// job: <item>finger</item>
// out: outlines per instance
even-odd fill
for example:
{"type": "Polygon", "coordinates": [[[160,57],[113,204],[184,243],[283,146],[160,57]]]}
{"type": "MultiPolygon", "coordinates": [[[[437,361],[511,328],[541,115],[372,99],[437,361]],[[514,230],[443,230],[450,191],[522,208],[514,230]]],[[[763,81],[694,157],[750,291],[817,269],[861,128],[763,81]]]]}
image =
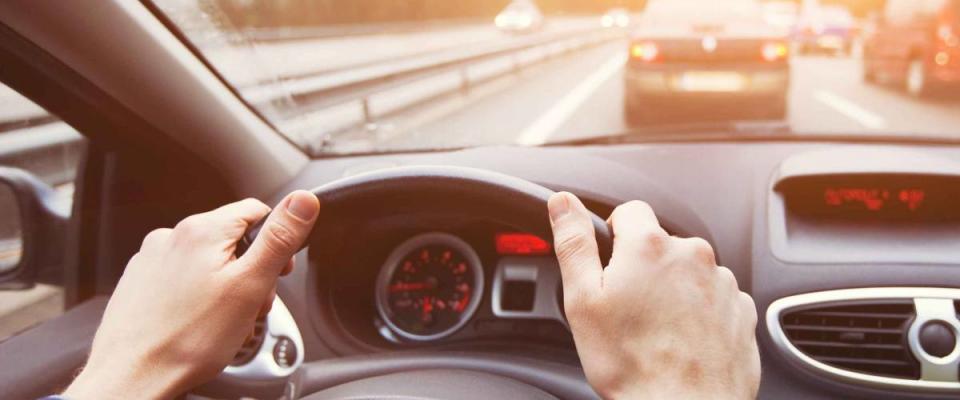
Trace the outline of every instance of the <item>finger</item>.
{"type": "Polygon", "coordinates": [[[256,199],[246,199],[231,203],[214,210],[207,213],[213,220],[218,220],[230,223],[241,229],[232,231],[230,235],[232,239],[239,239],[247,230],[251,225],[255,224],[270,212],[270,207],[265,204],[261,201],[256,199]]]}
{"type": "Polygon", "coordinates": [[[207,213],[208,215],[227,220],[236,220],[244,222],[248,226],[257,222],[270,212],[270,207],[259,200],[251,198],[248,198],[243,200],[225,205],[207,213]]]}
{"type": "Polygon", "coordinates": [[[295,259],[291,258],[281,271],[279,276],[285,276],[291,273],[294,267],[294,260],[295,259]]]}
{"type": "Polygon", "coordinates": [[[670,239],[665,230],[661,227],[657,218],[651,207],[647,203],[640,201],[630,201],[617,207],[611,215],[608,221],[614,237],[613,252],[611,259],[611,266],[625,262],[632,264],[638,259],[650,260],[658,258],[665,253],[670,239]]]}
{"type": "MultiPolygon", "coordinates": [[[[202,226],[197,229],[217,234],[221,238],[229,239],[230,243],[235,243],[245,232],[247,228],[260,220],[270,212],[270,208],[262,202],[256,199],[249,198],[225,205],[211,211],[188,218],[193,220],[202,226]]],[[[207,236],[212,239],[212,235],[207,236]]]]}
{"type": "Polygon", "coordinates": [[[312,193],[304,191],[297,191],[287,196],[269,216],[248,250],[239,260],[244,267],[263,272],[273,277],[277,277],[308,236],[319,213],[319,201],[312,193]]]}
{"type": "Polygon", "coordinates": [[[552,195],[547,203],[553,232],[554,244],[561,272],[564,292],[571,295],[578,296],[600,289],[602,276],[602,266],[599,256],[595,233],[590,214],[578,198],[569,193],[562,192],[552,195]]]}

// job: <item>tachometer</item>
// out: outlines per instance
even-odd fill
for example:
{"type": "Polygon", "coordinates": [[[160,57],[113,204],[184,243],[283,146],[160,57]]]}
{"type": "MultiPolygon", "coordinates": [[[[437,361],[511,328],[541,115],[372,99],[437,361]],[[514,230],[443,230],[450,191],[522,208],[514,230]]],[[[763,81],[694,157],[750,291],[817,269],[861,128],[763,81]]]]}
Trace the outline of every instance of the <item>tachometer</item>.
{"type": "Polygon", "coordinates": [[[378,312],[386,325],[396,334],[408,340],[423,341],[438,339],[450,335],[467,323],[479,305],[483,290],[483,273],[479,258],[471,246],[457,237],[443,233],[428,233],[411,238],[400,245],[390,254],[381,270],[377,281],[376,294],[378,312]]]}

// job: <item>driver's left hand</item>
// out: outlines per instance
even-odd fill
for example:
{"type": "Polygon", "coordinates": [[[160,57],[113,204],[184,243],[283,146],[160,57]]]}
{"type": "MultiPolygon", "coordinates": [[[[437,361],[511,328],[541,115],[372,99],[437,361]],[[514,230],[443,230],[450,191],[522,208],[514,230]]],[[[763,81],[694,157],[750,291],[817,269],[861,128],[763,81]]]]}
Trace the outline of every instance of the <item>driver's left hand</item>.
{"type": "Polygon", "coordinates": [[[275,294],[277,278],[293,269],[292,259],[311,230],[319,212],[319,200],[310,192],[298,191],[287,196],[273,212],[249,250],[239,260],[234,255],[237,242],[248,228],[270,212],[270,208],[258,201],[250,199],[227,205],[213,211],[188,217],[171,229],[158,229],[147,235],[140,250],[129,262],[106,309],[85,368],[63,395],[71,399],[170,398],[215,377],[230,361],[252,329],[257,316],[267,312],[275,294]]]}

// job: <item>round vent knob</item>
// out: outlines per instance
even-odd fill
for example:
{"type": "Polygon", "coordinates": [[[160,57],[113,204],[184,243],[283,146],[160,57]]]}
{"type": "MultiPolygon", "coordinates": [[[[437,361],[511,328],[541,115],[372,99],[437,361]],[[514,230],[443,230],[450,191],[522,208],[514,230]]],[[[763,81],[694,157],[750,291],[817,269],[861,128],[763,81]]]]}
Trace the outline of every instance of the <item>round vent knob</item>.
{"type": "Polygon", "coordinates": [[[297,359],[297,346],[289,337],[279,337],[273,351],[273,355],[276,363],[281,367],[288,368],[294,365],[297,359]]]}
{"type": "Polygon", "coordinates": [[[956,345],[956,336],[951,327],[940,321],[928,321],[921,329],[919,333],[919,339],[922,349],[929,354],[936,357],[944,357],[952,353],[956,345]]]}

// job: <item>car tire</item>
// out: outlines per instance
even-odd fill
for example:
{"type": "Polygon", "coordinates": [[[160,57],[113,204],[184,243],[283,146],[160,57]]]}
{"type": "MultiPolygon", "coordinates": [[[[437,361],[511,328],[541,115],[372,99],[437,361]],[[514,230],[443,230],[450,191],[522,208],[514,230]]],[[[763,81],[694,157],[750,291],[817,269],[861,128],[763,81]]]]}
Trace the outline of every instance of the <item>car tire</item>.
{"type": "Polygon", "coordinates": [[[762,119],[770,120],[783,121],[787,120],[788,114],[788,103],[786,95],[782,96],[773,101],[773,105],[764,112],[761,116],[762,119]]]}
{"type": "Polygon", "coordinates": [[[924,61],[920,58],[912,58],[909,62],[904,83],[906,92],[913,97],[918,98],[928,97],[932,92],[930,78],[927,74],[927,69],[924,61]]]}
{"type": "Polygon", "coordinates": [[[873,67],[872,67],[865,58],[862,62],[862,78],[863,82],[872,84],[876,84],[878,81],[876,73],[873,67]]]}
{"type": "Polygon", "coordinates": [[[629,128],[636,128],[645,125],[649,122],[645,111],[640,109],[635,101],[629,100],[631,95],[627,94],[623,104],[623,117],[625,125],[629,128]]]}

